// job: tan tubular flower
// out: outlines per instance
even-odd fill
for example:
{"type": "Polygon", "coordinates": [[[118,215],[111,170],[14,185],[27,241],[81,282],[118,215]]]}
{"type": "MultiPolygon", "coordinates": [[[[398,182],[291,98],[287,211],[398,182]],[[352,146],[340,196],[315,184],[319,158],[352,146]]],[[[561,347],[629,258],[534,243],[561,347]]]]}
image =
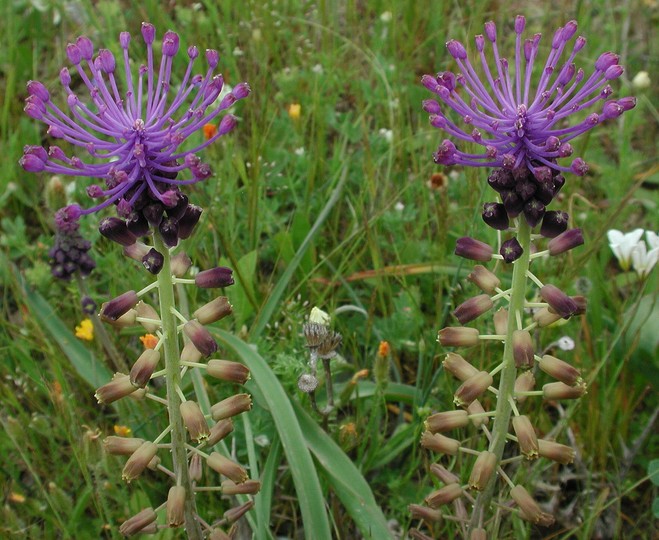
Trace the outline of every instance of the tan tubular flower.
{"type": "Polygon", "coordinates": [[[487,537],[487,533],[485,529],[481,528],[476,528],[478,529],[473,529],[470,535],[470,539],[468,540],[488,540],[487,537]]]}
{"type": "Polygon", "coordinates": [[[469,299],[461,304],[454,310],[453,314],[461,324],[465,324],[477,318],[488,311],[493,307],[493,303],[489,295],[485,294],[482,294],[469,299]]]}
{"type": "Polygon", "coordinates": [[[197,349],[192,341],[187,341],[184,346],[181,352],[181,361],[188,362],[196,363],[200,361],[202,357],[202,353],[197,349]]]}
{"type": "Polygon", "coordinates": [[[454,483],[459,481],[459,478],[443,466],[437,463],[430,464],[429,470],[431,474],[437,478],[442,482],[446,484],[454,483]]]}
{"type": "Polygon", "coordinates": [[[225,381],[243,384],[250,378],[250,372],[248,368],[239,362],[234,362],[226,360],[210,360],[207,365],[207,373],[211,376],[225,381]]]}
{"type": "Polygon", "coordinates": [[[508,312],[505,308],[501,308],[496,311],[493,317],[493,321],[495,329],[496,334],[501,335],[507,335],[508,316],[508,312]]]}
{"type": "Polygon", "coordinates": [[[534,429],[528,417],[524,415],[520,415],[513,418],[512,422],[513,428],[517,437],[521,453],[529,460],[536,459],[538,458],[538,440],[534,429]]]}
{"type": "Polygon", "coordinates": [[[435,508],[453,501],[463,494],[460,484],[456,482],[447,485],[429,494],[424,500],[426,504],[432,508],[435,508]]]}
{"type": "Polygon", "coordinates": [[[482,265],[476,265],[468,276],[468,279],[481,289],[484,293],[492,294],[496,291],[494,290],[499,287],[501,282],[497,276],[482,265]]]}
{"type": "Polygon", "coordinates": [[[230,524],[238,520],[254,506],[254,502],[255,501],[251,500],[237,507],[232,508],[228,510],[223,514],[223,518],[227,520],[230,524]]]}
{"type": "Polygon", "coordinates": [[[207,459],[207,465],[220,474],[221,474],[238,484],[245,482],[248,478],[245,469],[238,464],[222,455],[217,452],[212,452],[207,459]]]}
{"type": "Polygon", "coordinates": [[[197,403],[193,401],[185,401],[180,404],[180,411],[184,424],[190,435],[190,437],[193,441],[198,442],[207,439],[210,434],[209,428],[203,413],[197,403]]]}
{"type": "Polygon", "coordinates": [[[160,358],[160,353],[153,349],[146,349],[140,356],[135,363],[132,368],[129,375],[131,383],[138,388],[143,388],[147,385],[159,362],[160,358]]]}
{"type": "Polygon", "coordinates": [[[100,404],[109,404],[129,395],[135,391],[138,388],[132,384],[128,375],[116,373],[111,381],[97,389],[94,395],[100,404]]]}
{"type": "Polygon", "coordinates": [[[180,278],[185,275],[185,274],[192,265],[192,261],[185,252],[180,252],[175,255],[171,257],[171,262],[170,260],[172,274],[176,277],[180,278]]]}
{"type": "Polygon", "coordinates": [[[111,436],[107,436],[104,441],[104,447],[107,453],[113,455],[132,455],[144,442],[144,440],[139,438],[130,438],[111,436]]]}
{"type": "Polygon", "coordinates": [[[144,530],[148,526],[156,521],[157,516],[153,508],[149,507],[144,509],[134,516],[125,521],[120,527],[119,532],[125,536],[132,536],[144,530]]]}
{"type": "Polygon", "coordinates": [[[122,479],[129,482],[139,477],[144,470],[150,464],[151,460],[155,457],[158,450],[157,444],[146,440],[130,457],[124,467],[122,474],[122,479]]]}
{"type": "Polygon", "coordinates": [[[456,455],[460,446],[460,442],[458,440],[452,439],[437,433],[435,435],[427,431],[422,434],[420,444],[423,447],[437,453],[442,453],[452,455],[456,455]]]}
{"type": "Polygon", "coordinates": [[[465,381],[478,373],[478,370],[460,355],[455,353],[448,353],[442,364],[446,370],[460,380],[465,381]]]}
{"type": "Polygon", "coordinates": [[[220,296],[199,308],[193,313],[193,317],[197,319],[200,324],[204,325],[213,323],[224,318],[232,313],[233,308],[226,296],[220,296]]]}
{"type": "Polygon", "coordinates": [[[469,480],[469,487],[478,491],[482,491],[487,485],[490,479],[496,470],[497,464],[496,454],[488,451],[482,451],[477,458],[474,464],[469,480]]]}
{"type": "Polygon", "coordinates": [[[214,528],[210,533],[208,537],[208,540],[231,540],[231,537],[226,533],[220,529],[216,528],[214,528]]]}
{"type": "Polygon", "coordinates": [[[544,301],[548,303],[550,308],[550,311],[553,310],[563,318],[567,319],[578,310],[578,306],[573,300],[557,287],[548,283],[540,289],[540,295],[544,301]]]}
{"type": "Polygon", "coordinates": [[[542,439],[538,439],[538,451],[540,456],[547,458],[562,464],[568,464],[573,462],[576,454],[574,449],[566,445],[542,439]]]}
{"type": "Polygon", "coordinates": [[[531,496],[524,487],[520,485],[516,485],[510,492],[513,499],[520,509],[522,518],[535,524],[550,525],[554,520],[552,515],[542,512],[536,501],[531,496]]]}
{"type": "Polygon", "coordinates": [[[529,332],[524,330],[515,330],[512,335],[512,339],[513,355],[516,367],[519,369],[529,369],[534,367],[534,351],[532,338],[529,332]]]}
{"type": "Polygon", "coordinates": [[[550,325],[556,322],[562,318],[559,314],[550,311],[545,307],[536,311],[533,316],[534,321],[538,324],[539,327],[545,327],[550,325]]]}
{"type": "Polygon", "coordinates": [[[408,505],[408,510],[411,515],[413,519],[421,519],[427,522],[438,522],[441,520],[442,514],[439,510],[429,508],[425,506],[421,505],[413,504],[408,505]]]}
{"type": "Polygon", "coordinates": [[[465,381],[456,391],[454,395],[454,403],[458,406],[466,407],[477,398],[486,391],[493,382],[493,378],[487,371],[480,371],[465,381]]]}
{"type": "Polygon", "coordinates": [[[213,446],[223,439],[233,431],[234,427],[231,418],[227,418],[221,420],[214,425],[211,429],[209,437],[206,440],[206,446],[210,447],[213,446]]]}
{"type": "Polygon", "coordinates": [[[478,399],[476,399],[467,407],[467,411],[470,416],[471,423],[476,427],[479,428],[483,425],[487,426],[489,422],[489,418],[486,416],[472,416],[470,415],[479,415],[486,412],[482,405],[478,399]]]}
{"type": "Polygon", "coordinates": [[[214,421],[218,421],[223,419],[232,417],[250,410],[252,406],[252,400],[250,395],[244,393],[242,394],[236,394],[217,403],[211,407],[211,414],[214,421]]]}
{"type": "Polygon", "coordinates": [[[221,485],[223,495],[251,494],[255,494],[259,492],[261,485],[259,481],[255,480],[247,480],[243,483],[237,484],[231,480],[224,480],[221,485]]]}
{"type": "MultiPolygon", "coordinates": [[[[527,392],[533,390],[535,383],[535,378],[531,370],[522,373],[518,376],[515,382],[514,389],[514,393],[521,392],[527,392]]],[[[528,396],[522,395],[516,395],[515,398],[518,403],[522,403],[526,400],[528,396]]]]}
{"type": "Polygon", "coordinates": [[[557,382],[553,383],[548,383],[543,386],[543,398],[549,400],[572,399],[578,399],[586,393],[586,389],[585,386],[569,386],[562,382],[557,382]]]}
{"type": "Polygon", "coordinates": [[[114,321],[110,320],[105,321],[115,328],[119,329],[124,328],[135,326],[136,324],[137,311],[134,309],[130,309],[114,321]]]}
{"type": "Polygon", "coordinates": [[[578,370],[566,362],[563,361],[550,355],[544,355],[539,362],[539,368],[543,371],[566,385],[573,386],[580,384],[585,384],[578,370]]]}
{"type": "Polygon", "coordinates": [[[202,459],[201,455],[197,453],[193,453],[190,459],[189,470],[189,476],[192,482],[199,482],[202,477],[203,468],[202,463],[202,459]]]}
{"type": "Polygon", "coordinates": [[[442,329],[438,333],[438,342],[443,346],[463,347],[468,347],[477,345],[479,341],[479,334],[478,329],[466,327],[447,327],[442,329]]]}
{"type": "Polygon", "coordinates": [[[173,528],[178,527],[184,524],[185,520],[184,513],[185,509],[186,489],[182,486],[174,486],[169,489],[166,507],[167,522],[168,526],[173,528]]]}
{"type": "Polygon", "coordinates": [[[139,321],[144,328],[147,332],[154,333],[161,328],[160,317],[157,311],[150,305],[142,301],[139,301],[135,308],[138,317],[158,321],[158,322],[139,321]]]}
{"type": "Polygon", "coordinates": [[[456,410],[454,411],[450,411],[437,413],[430,416],[425,420],[424,425],[425,429],[433,433],[449,431],[458,428],[465,427],[469,422],[468,414],[467,411],[461,410],[456,410]]]}

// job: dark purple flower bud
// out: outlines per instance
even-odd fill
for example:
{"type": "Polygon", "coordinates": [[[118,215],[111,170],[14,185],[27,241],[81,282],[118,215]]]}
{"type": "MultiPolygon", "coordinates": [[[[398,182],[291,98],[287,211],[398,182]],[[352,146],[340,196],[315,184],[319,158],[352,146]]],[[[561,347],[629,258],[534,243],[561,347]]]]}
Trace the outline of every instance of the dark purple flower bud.
{"type": "Polygon", "coordinates": [[[527,222],[531,228],[535,227],[542,219],[544,215],[546,209],[544,204],[539,201],[535,199],[531,199],[525,204],[524,209],[524,215],[527,222]]]}
{"type": "Polygon", "coordinates": [[[159,203],[153,203],[146,206],[142,209],[142,213],[147,220],[150,225],[155,228],[159,226],[162,220],[164,211],[164,206],[159,203]]]}
{"type": "Polygon", "coordinates": [[[141,212],[131,212],[126,219],[126,224],[129,231],[137,237],[145,236],[149,234],[150,228],[148,222],[141,212]]]}
{"type": "Polygon", "coordinates": [[[101,49],[98,56],[102,70],[106,73],[114,73],[116,65],[114,56],[113,56],[112,52],[107,49],[101,49]]]}
{"type": "Polygon", "coordinates": [[[468,56],[465,47],[461,43],[456,40],[451,40],[446,43],[447,48],[452,57],[459,59],[464,59],[468,56]]]}
{"type": "Polygon", "coordinates": [[[544,286],[540,290],[540,295],[549,305],[555,312],[563,318],[568,318],[578,310],[577,304],[567,295],[555,286],[549,284],[544,286]]]}
{"type": "Polygon", "coordinates": [[[547,238],[552,238],[556,237],[565,231],[566,231],[569,217],[567,213],[560,211],[547,211],[544,216],[540,232],[541,235],[547,238]]]}
{"type": "Polygon", "coordinates": [[[27,91],[30,96],[35,96],[43,102],[47,102],[50,98],[49,93],[45,86],[41,83],[37,81],[30,80],[27,84],[27,91]]]}
{"type": "Polygon", "coordinates": [[[491,260],[493,250],[491,246],[485,243],[469,237],[460,237],[456,243],[455,254],[461,257],[481,262],[485,262],[491,260]]]}
{"type": "Polygon", "coordinates": [[[490,203],[484,203],[483,207],[482,218],[487,225],[497,230],[506,230],[509,226],[509,218],[504,205],[500,203],[488,202],[490,203]]]}
{"type": "Polygon", "coordinates": [[[166,31],[163,37],[162,48],[162,54],[165,56],[172,57],[176,55],[178,51],[179,47],[179,37],[176,33],[171,31],[166,31]]]}
{"type": "Polygon", "coordinates": [[[227,134],[234,129],[237,123],[237,118],[233,115],[229,114],[224,116],[221,121],[218,128],[218,135],[221,136],[227,134]]]}
{"type": "Polygon", "coordinates": [[[139,302],[139,298],[134,290],[131,290],[119,296],[108,302],[103,303],[99,315],[104,321],[115,321],[130,310],[139,302]]]}
{"type": "Polygon", "coordinates": [[[516,218],[522,210],[524,206],[524,200],[514,191],[510,190],[501,192],[501,198],[503,202],[505,208],[510,218],[516,218]]]}
{"type": "Polygon", "coordinates": [[[500,193],[506,190],[511,190],[515,183],[515,180],[511,171],[502,168],[498,168],[493,171],[488,177],[488,184],[496,191],[500,193]]]}
{"type": "Polygon", "coordinates": [[[454,310],[453,314],[458,320],[463,325],[475,319],[489,310],[493,307],[493,303],[488,294],[483,294],[472,298],[462,303],[454,310]]]}
{"type": "Polygon", "coordinates": [[[167,247],[175,247],[178,242],[178,226],[176,220],[168,217],[162,220],[158,228],[160,234],[164,242],[167,247]]]}
{"type": "Polygon", "coordinates": [[[430,114],[435,115],[441,114],[441,108],[439,104],[436,100],[423,100],[423,109],[430,114]]]}
{"type": "Polygon", "coordinates": [[[200,323],[194,320],[190,320],[183,326],[183,330],[186,335],[192,342],[196,348],[200,352],[205,356],[209,356],[217,351],[218,347],[217,343],[208,330],[203,327],[200,323]]]}
{"type": "Polygon", "coordinates": [[[536,190],[536,183],[530,180],[523,180],[525,181],[518,182],[515,187],[515,191],[520,197],[524,201],[529,200],[534,194],[536,190]]]}
{"type": "Polygon", "coordinates": [[[212,49],[206,49],[205,54],[206,59],[211,69],[213,69],[218,66],[219,60],[219,54],[216,50],[212,49]]]}
{"type": "Polygon", "coordinates": [[[188,197],[182,193],[176,190],[174,200],[175,204],[168,208],[167,209],[167,216],[177,221],[183,216],[188,206],[188,197]]]}
{"type": "Polygon", "coordinates": [[[115,217],[106,217],[99,223],[99,232],[105,237],[124,246],[129,246],[135,243],[137,239],[128,229],[126,224],[122,219],[115,217]]]}
{"type": "Polygon", "coordinates": [[[547,247],[551,256],[560,254],[583,244],[584,241],[581,229],[575,228],[566,231],[550,240],[547,247]]]}
{"type": "Polygon", "coordinates": [[[237,84],[234,88],[232,92],[236,99],[244,99],[250,94],[251,90],[249,85],[245,82],[237,84]]]}
{"type": "Polygon", "coordinates": [[[141,26],[141,32],[144,40],[147,45],[152,44],[155,39],[155,27],[149,23],[143,22],[141,26]]]}
{"type": "Polygon", "coordinates": [[[500,253],[506,263],[511,263],[518,259],[522,254],[523,250],[516,238],[513,238],[504,242],[503,242],[500,249],[500,253]]]}
{"type": "Polygon", "coordinates": [[[85,36],[81,36],[77,39],[76,44],[80,52],[81,56],[86,60],[91,60],[93,56],[94,51],[93,44],[91,40],[85,36]]]}
{"type": "Polygon", "coordinates": [[[235,284],[232,275],[232,271],[230,268],[222,267],[216,267],[208,270],[202,271],[195,275],[195,284],[201,288],[223,288],[235,284]]]}
{"type": "Polygon", "coordinates": [[[186,239],[190,237],[195,227],[198,222],[203,211],[201,207],[194,205],[187,205],[185,212],[182,217],[178,221],[178,226],[179,228],[178,235],[180,239],[186,239]]]}
{"type": "Polygon", "coordinates": [[[144,268],[152,274],[157,275],[162,269],[164,262],[164,256],[154,248],[151,248],[147,253],[147,254],[142,257],[141,261],[144,268]]]}

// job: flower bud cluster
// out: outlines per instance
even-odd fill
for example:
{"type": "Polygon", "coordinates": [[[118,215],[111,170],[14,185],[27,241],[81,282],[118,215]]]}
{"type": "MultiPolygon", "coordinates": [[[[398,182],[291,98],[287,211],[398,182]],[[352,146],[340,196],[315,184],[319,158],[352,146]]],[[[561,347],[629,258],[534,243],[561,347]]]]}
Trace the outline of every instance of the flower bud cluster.
{"type": "Polygon", "coordinates": [[[51,272],[54,277],[69,281],[77,272],[83,277],[89,275],[97,264],[88,253],[91,248],[91,243],[82,237],[79,231],[79,225],[77,221],[69,221],[60,209],[55,218],[56,233],[53,247],[48,252],[50,259],[51,272]]]}

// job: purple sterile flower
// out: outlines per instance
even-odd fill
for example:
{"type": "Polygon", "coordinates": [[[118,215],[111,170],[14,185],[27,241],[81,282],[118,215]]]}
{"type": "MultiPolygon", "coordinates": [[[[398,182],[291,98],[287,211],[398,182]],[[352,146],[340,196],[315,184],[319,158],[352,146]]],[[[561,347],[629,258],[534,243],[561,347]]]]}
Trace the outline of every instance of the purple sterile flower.
{"type": "MultiPolygon", "coordinates": [[[[461,73],[441,72],[436,75],[423,75],[422,82],[440,101],[424,100],[423,107],[430,115],[430,124],[443,130],[457,141],[474,142],[484,148],[483,153],[468,153],[449,140],[442,141],[433,157],[440,164],[497,167],[512,170],[521,168],[530,170],[539,182],[549,183],[558,171],[570,171],[579,175],[584,175],[588,168],[583,159],[575,157],[570,166],[559,165],[558,161],[571,155],[573,151],[569,141],[607,119],[615,118],[635,106],[635,98],[609,99],[613,91],[608,82],[621,76],[623,70],[615,53],[605,52],[595,61],[593,73],[588,76],[572,62],[587,40],[579,36],[572,42],[577,29],[576,21],[571,21],[556,30],[537,84],[531,84],[540,48],[541,34],[536,34],[525,40],[521,39],[526,19],[519,15],[515,21],[516,42],[513,62],[501,56],[498,48],[496,28],[493,22],[485,24],[485,37],[479,34],[475,39],[476,51],[480,74],[472,64],[465,47],[453,39],[446,44],[461,73]],[[601,111],[569,124],[572,115],[582,118],[581,112],[592,106],[602,100],[601,111]],[[447,115],[450,108],[462,121],[457,123],[447,115]],[[487,42],[492,53],[486,54],[487,42]]],[[[555,187],[550,184],[542,195],[546,198],[555,187]]]]}
{"type": "Polygon", "coordinates": [[[110,50],[100,49],[95,56],[92,41],[83,36],[66,47],[66,54],[82,84],[74,83],[68,67],[61,70],[60,81],[65,90],[67,111],[54,103],[47,88],[38,81],[28,82],[25,113],[45,123],[50,137],[66,141],[85,150],[88,157],[67,156],[58,146],[51,146],[48,151],[38,146],[26,146],[20,162],[26,171],[89,177],[99,182],[88,187],[88,195],[99,202],[90,208],[75,207],[78,214],[90,214],[114,203],[121,216],[136,220],[134,213],[153,203],[170,210],[180,204],[179,187],[206,179],[211,175],[210,166],[202,163],[196,154],[230,131],[237,122],[233,116],[225,115],[212,135],[200,143],[197,137],[183,148],[185,141],[210,123],[217,123],[221,115],[238,100],[246,98],[250,90],[246,83],[240,83],[220,100],[224,80],[221,75],[212,75],[220,58],[216,51],[206,50],[206,68],[200,75],[192,72],[199,52],[195,46],[187,48],[188,65],[181,78],[172,77],[173,59],[179,51],[179,36],[170,30],[162,38],[162,55],[158,66],[154,61],[155,28],[150,23],[142,23],[142,34],[146,47],[146,62],[133,71],[129,57],[130,33],[120,33],[121,60],[116,59],[110,50]],[[86,88],[87,94],[78,93],[78,88],[86,88]]]}

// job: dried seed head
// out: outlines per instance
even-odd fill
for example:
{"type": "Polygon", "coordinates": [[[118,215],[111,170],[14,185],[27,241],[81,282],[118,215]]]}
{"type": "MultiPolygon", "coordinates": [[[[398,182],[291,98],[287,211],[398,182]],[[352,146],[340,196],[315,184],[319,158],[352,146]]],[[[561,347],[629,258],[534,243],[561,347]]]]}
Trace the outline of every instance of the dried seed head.
{"type": "Polygon", "coordinates": [[[248,478],[245,469],[238,464],[216,452],[212,452],[207,459],[207,465],[218,473],[223,475],[238,484],[245,482],[248,478]]]}
{"type": "Polygon", "coordinates": [[[478,491],[482,491],[488,484],[497,467],[497,461],[496,456],[494,453],[487,451],[482,451],[478,456],[474,464],[469,480],[469,487],[478,491]]]}
{"type": "Polygon", "coordinates": [[[308,347],[313,350],[317,349],[323,342],[326,338],[329,332],[329,327],[324,324],[316,323],[307,323],[303,325],[303,331],[308,347]]]}
{"type": "Polygon", "coordinates": [[[425,420],[424,425],[426,430],[432,433],[443,432],[467,426],[469,422],[468,412],[463,410],[456,410],[437,413],[430,416],[425,420]]]}
{"type": "Polygon", "coordinates": [[[327,359],[331,359],[337,355],[336,350],[342,343],[342,335],[337,332],[332,332],[330,331],[316,349],[316,352],[319,358],[327,359]]]}
{"type": "Polygon", "coordinates": [[[493,383],[493,378],[487,371],[480,371],[465,381],[456,391],[454,395],[454,402],[457,406],[466,407],[488,389],[493,383]]]}
{"type": "Polygon", "coordinates": [[[513,428],[517,437],[521,453],[529,460],[536,459],[538,458],[538,440],[534,429],[528,417],[524,415],[520,415],[513,418],[512,422],[513,428]]]}
{"type": "Polygon", "coordinates": [[[424,499],[427,505],[433,508],[452,502],[463,494],[460,484],[456,482],[447,485],[431,493],[424,499]]]}
{"type": "Polygon", "coordinates": [[[185,507],[186,491],[183,486],[174,486],[169,489],[166,507],[167,523],[169,527],[178,527],[184,524],[185,518],[185,507]]]}
{"type": "Polygon", "coordinates": [[[421,437],[421,446],[436,453],[442,453],[452,455],[456,455],[460,446],[460,442],[457,440],[449,438],[438,433],[434,434],[426,430],[421,437]]]}
{"type": "Polygon", "coordinates": [[[455,353],[448,353],[442,364],[445,370],[446,370],[460,380],[465,381],[474,375],[479,371],[460,355],[455,353]]]}
{"type": "Polygon", "coordinates": [[[302,392],[307,393],[311,393],[315,391],[318,385],[318,378],[311,374],[305,373],[300,376],[298,380],[298,387],[302,392]]]}

